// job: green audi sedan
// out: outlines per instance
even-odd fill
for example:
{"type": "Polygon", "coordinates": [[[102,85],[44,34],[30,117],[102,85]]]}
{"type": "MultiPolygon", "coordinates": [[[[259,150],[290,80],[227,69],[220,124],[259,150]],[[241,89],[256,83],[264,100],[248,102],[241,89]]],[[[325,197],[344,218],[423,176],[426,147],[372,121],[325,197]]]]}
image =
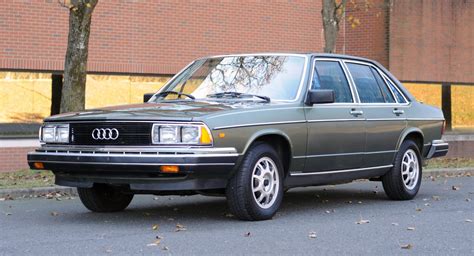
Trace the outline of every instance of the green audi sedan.
{"type": "Polygon", "coordinates": [[[174,77],[157,93],[144,95],[144,103],[87,110],[82,112],[59,114],[45,119],[40,131],[41,147],[27,155],[30,168],[51,170],[55,175],[57,185],[77,187],[80,200],[89,210],[97,212],[111,212],[126,209],[135,194],[167,195],[172,194],[190,195],[195,194],[226,196],[230,210],[237,218],[245,220],[262,220],[272,218],[282,203],[284,191],[292,187],[334,184],[360,179],[381,181],[388,198],[395,200],[411,200],[420,189],[424,159],[446,156],[449,145],[440,139],[445,129],[442,110],[418,102],[389,71],[375,61],[347,55],[264,53],[206,57],[192,62],[174,77]]]}

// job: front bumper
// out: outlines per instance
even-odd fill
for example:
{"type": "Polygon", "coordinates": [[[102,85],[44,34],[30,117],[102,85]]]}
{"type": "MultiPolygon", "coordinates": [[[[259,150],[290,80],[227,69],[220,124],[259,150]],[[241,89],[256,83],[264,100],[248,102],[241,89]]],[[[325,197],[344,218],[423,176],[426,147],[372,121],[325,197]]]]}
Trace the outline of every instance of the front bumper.
{"type": "Polygon", "coordinates": [[[92,187],[94,183],[102,183],[124,185],[129,185],[131,190],[156,191],[166,191],[199,190],[224,188],[239,156],[235,148],[199,148],[195,147],[177,148],[151,147],[147,148],[131,147],[78,147],[44,146],[28,154],[28,163],[31,169],[35,169],[35,163],[42,163],[45,169],[54,171],[56,178],[56,184],[75,187],[92,187]],[[179,166],[179,172],[174,174],[161,172],[160,167],[166,165],[179,166]]]}
{"type": "Polygon", "coordinates": [[[437,157],[441,157],[447,155],[449,149],[449,145],[448,143],[443,141],[444,140],[433,140],[431,144],[430,148],[426,157],[428,159],[437,157]]]}

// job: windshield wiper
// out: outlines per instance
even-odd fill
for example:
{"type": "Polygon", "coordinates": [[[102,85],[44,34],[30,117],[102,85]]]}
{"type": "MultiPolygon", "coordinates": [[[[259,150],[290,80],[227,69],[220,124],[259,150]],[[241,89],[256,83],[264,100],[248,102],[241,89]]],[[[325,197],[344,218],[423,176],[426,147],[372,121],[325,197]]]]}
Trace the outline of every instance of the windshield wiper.
{"type": "Polygon", "coordinates": [[[206,96],[210,98],[223,98],[228,97],[235,98],[254,97],[260,98],[261,99],[267,102],[270,102],[270,98],[266,96],[259,95],[253,94],[244,93],[236,92],[222,92],[220,93],[210,94],[206,96]]]}
{"type": "Polygon", "coordinates": [[[170,94],[174,94],[179,96],[178,97],[183,95],[191,99],[195,100],[195,97],[192,95],[180,92],[172,91],[165,91],[161,92],[155,95],[158,97],[165,97],[170,94]]]}

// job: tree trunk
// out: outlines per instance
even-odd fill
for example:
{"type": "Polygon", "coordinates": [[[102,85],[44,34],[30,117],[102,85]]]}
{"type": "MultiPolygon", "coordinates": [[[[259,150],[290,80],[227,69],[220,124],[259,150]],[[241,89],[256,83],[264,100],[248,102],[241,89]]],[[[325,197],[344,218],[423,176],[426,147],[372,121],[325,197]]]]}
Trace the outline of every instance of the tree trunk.
{"type": "Polygon", "coordinates": [[[336,42],[339,30],[339,23],[344,13],[345,9],[346,0],[341,0],[339,5],[336,0],[323,0],[322,18],[323,22],[324,36],[325,41],[324,52],[327,53],[334,53],[335,51],[336,42]]]}
{"type": "Polygon", "coordinates": [[[70,11],[69,18],[69,28],[68,43],[65,61],[64,74],[64,81],[61,99],[61,113],[84,110],[85,106],[85,92],[87,68],[88,48],[92,13],[98,1],[99,0],[71,0],[69,7],[70,11]]]}

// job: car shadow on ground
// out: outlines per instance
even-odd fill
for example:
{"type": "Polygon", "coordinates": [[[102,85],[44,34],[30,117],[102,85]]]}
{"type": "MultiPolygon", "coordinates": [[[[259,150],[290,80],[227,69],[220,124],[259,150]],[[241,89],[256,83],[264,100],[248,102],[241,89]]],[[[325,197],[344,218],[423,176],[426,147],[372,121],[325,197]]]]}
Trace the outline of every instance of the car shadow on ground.
{"type": "MultiPolygon", "coordinates": [[[[116,213],[95,213],[89,212],[85,209],[79,213],[67,214],[67,217],[71,217],[76,221],[87,223],[91,221],[105,221],[112,220],[116,222],[135,222],[149,218],[162,221],[173,221],[173,220],[190,222],[206,220],[212,220],[218,222],[226,222],[239,221],[229,214],[225,197],[183,196],[166,196],[156,197],[138,195],[134,200],[130,206],[124,211],[116,213]]],[[[380,187],[363,185],[356,189],[336,186],[316,187],[291,190],[285,193],[282,205],[274,219],[283,218],[290,215],[294,216],[299,214],[304,215],[309,212],[323,215],[326,211],[331,210],[340,212],[374,204],[379,204],[385,206],[393,206],[401,204],[406,204],[410,201],[392,201],[388,199],[380,187]]]]}

